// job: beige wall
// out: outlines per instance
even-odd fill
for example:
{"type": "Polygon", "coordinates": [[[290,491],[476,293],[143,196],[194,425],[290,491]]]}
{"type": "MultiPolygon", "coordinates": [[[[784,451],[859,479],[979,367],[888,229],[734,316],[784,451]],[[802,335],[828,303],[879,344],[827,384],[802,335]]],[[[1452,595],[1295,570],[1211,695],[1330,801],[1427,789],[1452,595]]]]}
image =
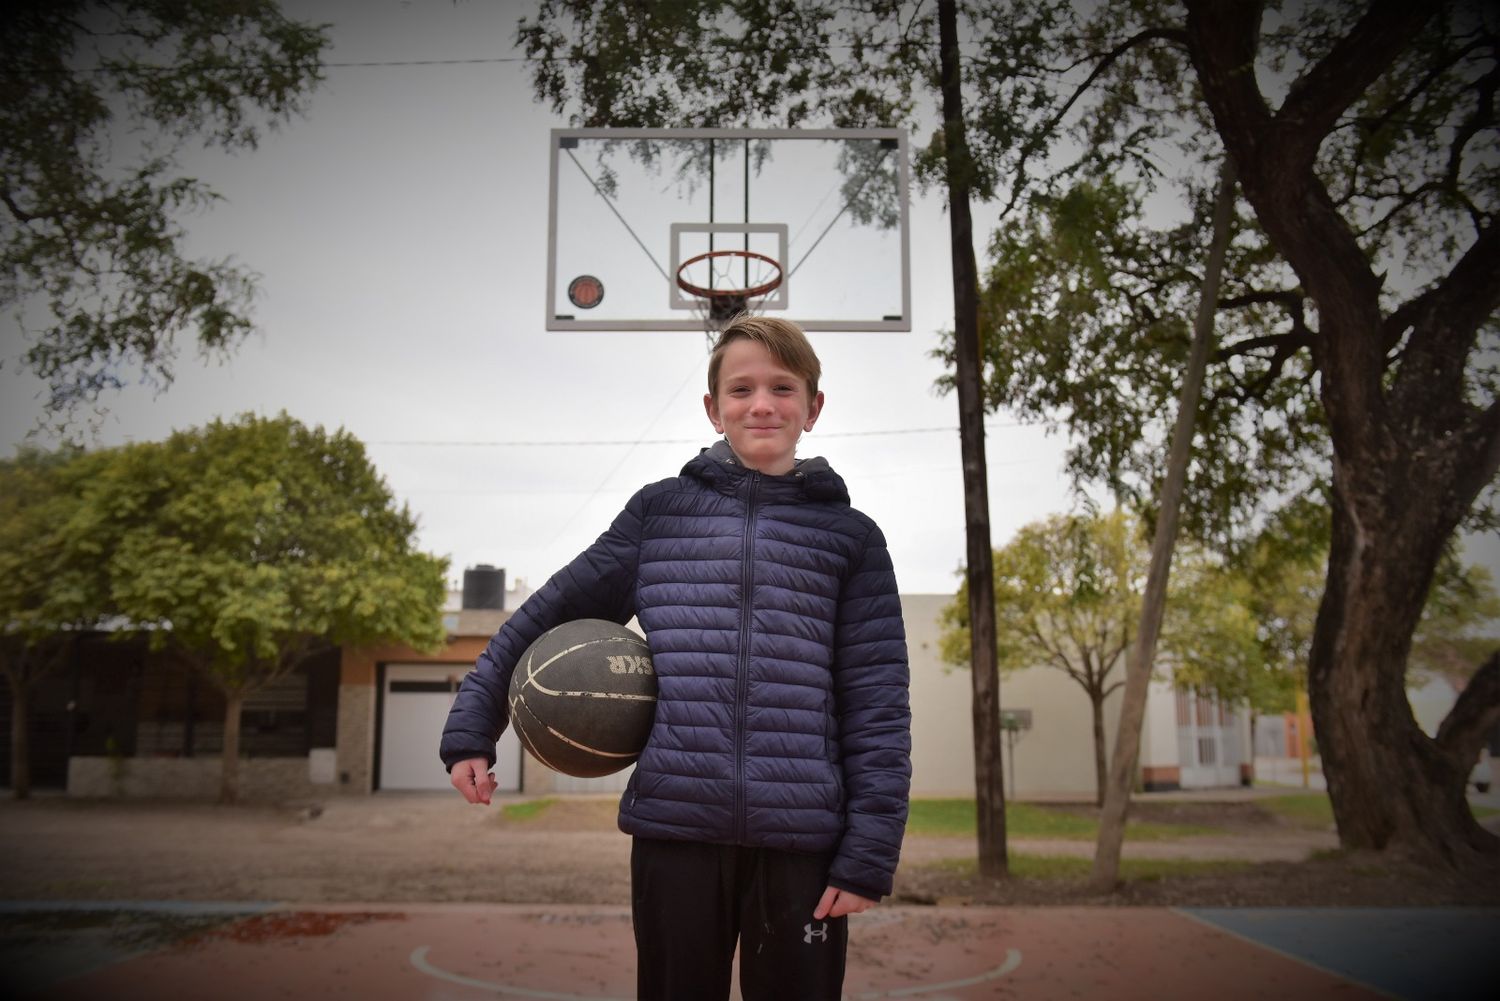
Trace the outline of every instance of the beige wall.
{"type": "MultiPolygon", "coordinates": [[[[939,614],[952,595],[901,595],[908,637],[913,718],[913,796],[973,796],[974,784],[970,673],[941,662],[939,614]]],[[[1095,790],[1091,706],[1082,688],[1054,668],[1036,668],[1012,673],[1001,679],[1000,696],[1002,709],[1031,709],[1033,728],[1017,736],[1012,759],[1009,746],[1004,747],[1006,795],[1016,797],[1066,795],[1093,797],[1095,790]]],[[[1112,748],[1118,707],[1118,692],[1106,701],[1106,742],[1112,748]]]]}
{"type": "Polygon", "coordinates": [[[952,599],[952,595],[901,595],[906,630],[911,677],[913,795],[967,797],[974,796],[974,780],[970,672],[949,667],[940,661],[938,616],[942,607],[952,599]]]}
{"type": "MultiPolygon", "coordinates": [[[[1002,677],[1000,692],[1002,709],[1031,709],[1032,729],[1021,735],[1014,748],[1014,782],[1012,787],[1012,762],[1006,764],[1007,794],[1019,798],[1059,795],[1093,798],[1097,787],[1091,701],[1081,687],[1058,668],[1040,667],[1012,672],[1002,677]]],[[[1105,753],[1112,752],[1116,733],[1120,694],[1118,690],[1105,700],[1105,753]]]]}

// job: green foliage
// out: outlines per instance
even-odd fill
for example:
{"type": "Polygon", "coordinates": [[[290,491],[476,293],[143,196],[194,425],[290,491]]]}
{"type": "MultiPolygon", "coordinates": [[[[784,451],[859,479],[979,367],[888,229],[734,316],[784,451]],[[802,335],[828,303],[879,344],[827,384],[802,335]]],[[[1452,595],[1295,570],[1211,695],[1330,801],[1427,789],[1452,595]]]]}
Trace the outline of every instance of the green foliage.
{"type": "Polygon", "coordinates": [[[38,644],[66,630],[92,625],[104,615],[105,583],[98,561],[70,559],[71,524],[77,516],[84,488],[100,468],[99,458],[71,448],[49,453],[25,447],[12,459],[0,460],[0,631],[10,642],[7,647],[38,644]]]}
{"type": "MultiPolygon", "coordinates": [[[[1189,220],[1160,230],[1144,224],[1145,198],[1138,185],[1103,177],[1033,198],[1016,224],[998,228],[992,240],[980,302],[986,408],[1010,410],[1027,420],[1067,424],[1070,441],[1066,468],[1076,483],[1099,483],[1149,516],[1164,468],[1190,343],[1211,202],[1195,195],[1189,220]]],[[[1231,243],[1222,298],[1226,305],[1216,325],[1220,349],[1211,360],[1194,429],[1193,462],[1184,499],[1185,525],[1194,537],[1236,540],[1248,533],[1268,491],[1286,493],[1322,472],[1328,446],[1307,356],[1295,350],[1308,336],[1301,328],[1267,339],[1277,301],[1239,301],[1285,282],[1285,267],[1266,255],[1262,238],[1231,243]]],[[[956,362],[950,334],[935,353],[951,366],[956,362]]],[[[944,390],[953,387],[951,374],[939,382],[944,390]]]]}
{"type": "Polygon", "coordinates": [[[320,57],[328,42],[324,29],[288,20],[273,0],[168,3],[157,0],[20,0],[10,6],[0,44],[0,291],[0,305],[31,339],[24,360],[51,388],[50,408],[63,412],[122,384],[125,369],[138,367],[149,381],[169,383],[179,336],[194,330],[201,351],[226,353],[250,330],[254,277],[231,260],[190,260],[185,254],[182,216],[206,207],[218,197],[204,183],[178,174],[178,156],[194,140],[229,150],[254,148],[262,132],[303,111],[308,92],[321,78],[320,57]]]}
{"type": "Polygon", "coordinates": [[[351,645],[397,642],[428,650],[441,647],[445,561],[414,549],[415,522],[369,463],[362,445],[348,433],[307,427],[284,415],[275,418],[245,417],[174,434],[166,441],[125,446],[88,486],[76,544],[80,558],[102,557],[108,570],[111,608],[159,648],[170,644],[184,652],[228,694],[254,690],[328,644],[351,645]]]}
{"type": "MultiPolygon", "coordinates": [[[[1085,841],[1097,838],[1098,823],[1095,818],[1075,811],[1019,802],[1007,802],[1006,807],[1006,833],[1012,837],[1085,841]]],[[[977,824],[975,803],[972,798],[918,798],[911,801],[907,829],[909,834],[930,835],[974,836],[977,824]]],[[[1217,833],[1218,829],[1199,825],[1150,823],[1133,821],[1127,825],[1127,838],[1134,840],[1161,840],[1217,833]]]]}
{"type": "Polygon", "coordinates": [[[1171,598],[1166,607],[1163,645],[1170,651],[1175,685],[1212,692],[1226,703],[1247,705],[1260,714],[1290,711],[1298,684],[1305,679],[1305,655],[1321,589],[1321,566],[1265,566],[1260,581],[1243,571],[1186,545],[1174,567],[1171,598]],[[1287,653],[1282,648],[1294,630],[1302,645],[1287,653]]]}
{"type": "Polygon", "coordinates": [[[1495,587],[1492,569],[1478,565],[1464,565],[1451,549],[1438,566],[1431,592],[1414,636],[1408,667],[1418,673],[1445,677],[1459,690],[1463,689],[1481,663],[1500,646],[1500,596],[1495,587]]]}
{"type": "MultiPolygon", "coordinates": [[[[1088,692],[1101,698],[1119,684],[1105,681],[1126,651],[1139,616],[1140,588],[1144,580],[1147,554],[1139,535],[1139,523],[1118,511],[1111,514],[1060,515],[1024,526],[1007,545],[995,551],[996,641],[1001,672],[1046,664],[1064,671],[1088,692]]],[[[950,663],[964,665],[969,662],[967,581],[943,614],[942,656],[950,663]]]]}

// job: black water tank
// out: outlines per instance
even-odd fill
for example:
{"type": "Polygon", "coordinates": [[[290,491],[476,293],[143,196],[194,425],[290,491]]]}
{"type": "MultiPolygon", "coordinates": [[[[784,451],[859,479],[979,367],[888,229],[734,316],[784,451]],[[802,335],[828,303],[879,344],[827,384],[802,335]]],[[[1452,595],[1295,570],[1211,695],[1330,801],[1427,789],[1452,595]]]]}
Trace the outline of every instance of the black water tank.
{"type": "Polygon", "coordinates": [[[505,570],[485,564],[480,564],[464,571],[462,599],[462,609],[479,609],[502,610],[504,606],[505,584],[505,570]]]}

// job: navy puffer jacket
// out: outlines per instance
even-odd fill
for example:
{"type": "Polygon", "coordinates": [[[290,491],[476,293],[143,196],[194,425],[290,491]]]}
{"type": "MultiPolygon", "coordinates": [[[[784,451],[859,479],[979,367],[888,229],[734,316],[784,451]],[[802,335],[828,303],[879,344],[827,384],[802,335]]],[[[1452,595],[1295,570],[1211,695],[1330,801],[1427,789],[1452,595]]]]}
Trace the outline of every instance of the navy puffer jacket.
{"type": "Polygon", "coordinates": [[[688,462],[680,476],[647,486],[635,494],[607,532],[531,596],[495,636],[460,689],[442,735],[441,758],[447,766],[476,756],[493,760],[493,745],[506,724],[506,692],[515,663],[533,639],[559,623],[590,616],[624,622],[637,615],[652,651],[660,691],[652,734],[622,799],[618,826],[629,835],[764,847],[809,853],[834,852],[829,883],[874,900],[890,892],[904,830],[910,779],[910,721],[906,646],[896,583],[883,535],[871,519],[850,507],[845,483],[821,458],[804,460],[787,476],[770,476],[742,467],[722,441],[688,462]]]}

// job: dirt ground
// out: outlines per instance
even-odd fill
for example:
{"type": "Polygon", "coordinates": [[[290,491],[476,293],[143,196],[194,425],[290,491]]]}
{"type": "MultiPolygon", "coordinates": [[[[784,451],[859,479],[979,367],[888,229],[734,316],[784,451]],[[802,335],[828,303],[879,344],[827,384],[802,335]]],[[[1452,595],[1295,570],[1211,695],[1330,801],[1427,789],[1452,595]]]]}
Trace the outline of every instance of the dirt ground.
{"type": "MultiPolygon", "coordinates": [[[[0,900],[172,900],[325,903],[475,902],[628,905],[629,839],[616,830],[614,798],[562,798],[529,820],[507,818],[498,807],[471,807],[451,794],[383,794],[277,807],[53,798],[0,804],[0,900]]],[[[1249,802],[1141,802],[1131,809],[1135,819],[1215,826],[1225,833],[1164,841],[1126,842],[1125,857],[1237,861],[1241,866],[1181,877],[1130,880],[1115,895],[1092,895],[1080,880],[1019,877],[993,883],[971,876],[975,847],[971,837],[908,836],[892,901],[904,904],[1343,905],[1500,904],[1500,872],[1446,877],[1414,865],[1339,854],[1332,831],[1306,831],[1249,802]]],[[[1092,855],[1094,842],[1010,840],[1014,855],[1092,855]]]]}

